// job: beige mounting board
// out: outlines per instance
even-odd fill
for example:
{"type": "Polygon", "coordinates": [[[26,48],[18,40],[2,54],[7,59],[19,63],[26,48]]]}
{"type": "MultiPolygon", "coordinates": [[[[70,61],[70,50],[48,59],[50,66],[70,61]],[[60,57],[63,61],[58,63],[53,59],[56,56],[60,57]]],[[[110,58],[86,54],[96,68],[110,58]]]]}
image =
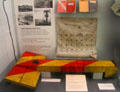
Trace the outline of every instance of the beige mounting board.
{"type": "Polygon", "coordinates": [[[96,58],[97,58],[96,44],[96,40],[97,24],[97,19],[95,18],[70,18],[63,17],[59,18],[56,18],[56,22],[57,36],[57,51],[56,55],[62,57],[75,57],[82,58],[86,57],[91,58],[89,57],[96,58]]]}

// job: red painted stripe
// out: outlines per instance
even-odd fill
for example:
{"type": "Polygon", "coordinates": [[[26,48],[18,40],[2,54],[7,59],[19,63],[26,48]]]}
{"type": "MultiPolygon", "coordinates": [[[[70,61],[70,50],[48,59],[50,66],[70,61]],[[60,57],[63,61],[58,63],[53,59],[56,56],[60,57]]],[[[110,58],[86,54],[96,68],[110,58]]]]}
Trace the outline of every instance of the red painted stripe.
{"type": "Polygon", "coordinates": [[[39,62],[39,64],[33,63],[33,60],[30,61],[16,65],[11,69],[7,76],[13,75],[20,74],[28,72],[36,71],[37,66],[41,64],[46,63],[51,61],[53,60],[38,60],[39,62]],[[28,69],[27,71],[25,70],[28,69]]]}
{"type": "Polygon", "coordinates": [[[64,72],[85,72],[84,69],[84,68],[90,64],[91,64],[95,62],[97,61],[93,61],[83,60],[77,60],[72,62],[68,64],[67,64],[62,67],[61,66],[61,71],[64,72]]]}
{"type": "MultiPolygon", "coordinates": [[[[47,60],[41,61],[43,60],[38,60],[39,62],[39,64],[33,63],[33,60],[30,61],[18,64],[14,66],[13,67],[9,72],[7,75],[8,76],[19,74],[22,74],[23,73],[35,71],[38,65],[51,61],[52,60],[47,60]],[[26,69],[27,69],[27,70],[26,71],[26,69]]],[[[41,55],[30,52],[24,52],[22,56],[22,57],[31,56],[39,56],[41,55]]]]}
{"type": "Polygon", "coordinates": [[[10,72],[6,75],[8,76],[20,74],[27,72],[30,72],[35,70],[32,70],[26,71],[26,68],[15,66],[9,71],[10,72]]]}
{"type": "Polygon", "coordinates": [[[34,53],[30,52],[27,52],[27,51],[23,53],[22,57],[31,56],[42,56],[39,54],[34,53]]]}

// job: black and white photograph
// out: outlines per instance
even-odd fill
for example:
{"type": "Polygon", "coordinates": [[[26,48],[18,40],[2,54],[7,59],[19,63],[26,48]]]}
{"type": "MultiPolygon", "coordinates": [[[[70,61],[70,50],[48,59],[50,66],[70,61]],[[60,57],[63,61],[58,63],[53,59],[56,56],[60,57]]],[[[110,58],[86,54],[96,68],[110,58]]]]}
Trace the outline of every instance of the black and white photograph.
{"type": "Polygon", "coordinates": [[[28,12],[33,11],[33,9],[32,5],[20,5],[22,6],[18,6],[18,11],[21,12],[28,12]]]}
{"type": "Polygon", "coordinates": [[[36,13],[35,21],[35,25],[38,26],[51,26],[51,11],[49,10],[43,10],[43,11],[36,13]]]}
{"type": "Polygon", "coordinates": [[[18,25],[33,25],[33,14],[26,13],[28,14],[24,13],[26,14],[19,14],[18,17],[18,25]]]}
{"type": "Polygon", "coordinates": [[[37,8],[52,8],[53,7],[53,3],[52,0],[34,0],[34,7],[37,8]]]}

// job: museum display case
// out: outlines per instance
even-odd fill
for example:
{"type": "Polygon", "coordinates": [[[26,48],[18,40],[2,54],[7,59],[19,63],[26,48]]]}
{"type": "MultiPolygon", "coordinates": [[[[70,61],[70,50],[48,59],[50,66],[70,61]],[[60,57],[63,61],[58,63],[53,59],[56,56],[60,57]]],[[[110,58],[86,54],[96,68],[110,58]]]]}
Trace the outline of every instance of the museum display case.
{"type": "MultiPolygon", "coordinates": [[[[120,60],[119,55],[120,57],[119,42],[120,40],[119,35],[120,25],[119,27],[120,21],[119,12],[120,4],[119,0],[23,0],[11,0],[12,9],[14,17],[14,23],[16,39],[17,43],[18,55],[14,54],[14,58],[18,57],[14,64],[9,64],[4,73],[5,75],[0,84],[0,91],[7,92],[57,92],[55,91],[62,92],[95,92],[120,92],[120,76],[119,72],[120,60]]],[[[5,10],[5,6],[3,5],[4,13],[9,15],[7,10],[5,10]]],[[[3,0],[3,4],[7,1],[3,0]]],[[[15,42],[13,40],[13,47],[15,42]]],[[[13,53],[14,51],[15,49],[13,48],[13,53]]]]}

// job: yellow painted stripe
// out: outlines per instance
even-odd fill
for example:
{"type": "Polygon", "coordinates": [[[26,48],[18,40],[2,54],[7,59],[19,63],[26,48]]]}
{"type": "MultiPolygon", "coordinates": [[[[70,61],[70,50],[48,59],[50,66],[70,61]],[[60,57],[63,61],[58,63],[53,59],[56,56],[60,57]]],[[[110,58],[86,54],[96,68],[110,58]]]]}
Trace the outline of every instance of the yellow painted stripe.
{"type": "Polygon", "coordinates": [[[91,64],[86,67],[85,68],[85,72],[94,72],[92,73],[97,72],[105,72],[105,76],[106,78],[109,77],[114,76],[112,75],[116,74],[117,70],[117,68],[113,62],[111,61],[98,61],[96,62],[91,64]]]}
{"type": "Polygon", "coordinates": [[[34,72],[25,73],[20,83],[22,83],[20,84],[30,88],[35,88],[36,87],[40,76],[40,72],[36,71],[34,72]]]}
{"type": "Polygon", "coordinates": [[[97,61],[89,65],[87,66],[89,67],[91,66],[102,67],[100,66],[105,67],[115,66],[115,64],[111,61],[97,61]]]}
{"type": "Polygon", "coordinates": [[[105,75],[106,78],[111,77],[116,74],[118,70],[117,67],[112,67],[108,69],[107,68],[105,75]]]}
{"type": "Polygon", "coordinates": [[[52,60],[52,61],[42,64],[40,64],[37,68],[38,71],[47,71],[56,72],[60,72],[61,70],[61,66],[63,66],[70,63],[76,61],[74,60],[52,60]]]}
{"type": "Polygon", "coordinates": [[[13,75],[5,77],[4,79],[8,81],[14,82],[15,83],[19,83],[21,79],[23,76],[23,74],[16,74],[18,75],[13,75]]]}
{"type": "Polygon", "coordinates": [[[21,57],[16,64],[20,64],[31,60],[43,60],[47,58],[44,56],[28,56],[26,57],[21,57]]]}
{"type": "Polygon", "coordinates": [[[52,61],[39,65],[40,66],[64,66],[64,65],[72,62],[76,60],[52,60],[52,61]]]}

